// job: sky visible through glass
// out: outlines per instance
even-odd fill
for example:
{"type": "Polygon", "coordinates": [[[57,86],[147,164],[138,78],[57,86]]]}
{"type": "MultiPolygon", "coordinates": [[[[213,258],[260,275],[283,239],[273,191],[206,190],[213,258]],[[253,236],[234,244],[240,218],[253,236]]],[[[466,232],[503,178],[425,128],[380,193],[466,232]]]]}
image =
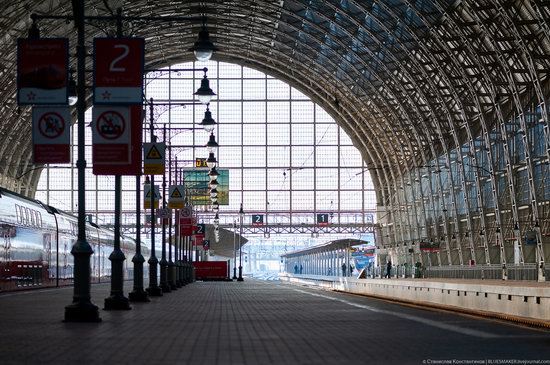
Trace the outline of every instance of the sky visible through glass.
{"type": "MultiPolygon", "coordinates": [[[[171,66],[171,71],[148,72],[145,80],[147,101],[153,98],[155,104],[153,116],[157,138],[169,145],[172,171],[171,180],[175,179],[175,159],[178,169],[194,169],[195,158],[207,158],[205,145],[210,136],[198,125],[204,117],[205,106],[193,102],[193,93],[199,86],[204,74],[202,68],[207,67],[210,86],[216,94],[208,107],[218,124],[213,133],[220,146],[216,152],[218,169],[229,170],[229,188],[227,204],[220,207],[220,224],[232,223],[242,202],[247,217],[254,213],[267,215],[267,223],[314,223],[316,213],[331,213],[332,223],[362,223],[366,213],[373,214],[375,209],[375,196],[371,180],[360,155],[349,137],[322,108],[298,90],[264,73],[234,64],[212,61],[204,63],[188,63],[171,66]],[[176,71],[195,67],[202,70],[194,71],[176,71]]],[[[73,160],[72,166],[51,166],[43,171],[35,198],[61,209],[77,212],[76,133],[74,133],[73,160]]],[[[86,210],[99,224],[113,222],[114,200],[114,176],[94,176],[91,171],[91,130],[86,128],[86,157],[88,164],[86,175],[86,210]]],[[[123,177],[123,224],[131,224],[135,219],[135,177],[123,177]]],[[[329,235],[321,235],[315,242],[325,242],[336,238],[329,235]]],[[[91,122],[91,109],[86,113],[86,126],[91,122]]],[[[150,141],[149,130],[143,132],[145,141],[150,141]]],[[[147,129],[150,114],[147,108],[147,129]]],[[[305,240],[312,245],[311,236],[305,240]]]]}

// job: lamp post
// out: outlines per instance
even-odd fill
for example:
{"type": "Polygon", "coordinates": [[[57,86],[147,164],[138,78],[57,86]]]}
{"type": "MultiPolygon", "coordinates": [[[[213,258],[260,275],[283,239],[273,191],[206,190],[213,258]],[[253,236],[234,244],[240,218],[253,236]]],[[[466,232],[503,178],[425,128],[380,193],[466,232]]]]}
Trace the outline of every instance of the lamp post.
{"type": "MultiPolygon", "coordinates": [[[[158,286],[157,279],[158,260],[156,256],[155,247],[155,198],[156,195],[154,182],[154,174],[150,176],[150,180],[146,179],[146,183],[150,181],[150,203],[151,211],[150,209],[151,225],[151,254],[148,261],[149,267],[149,287],[146,289],[149,296],[163,296],[162,289],[158,286]]],[[[156,143],[156,137],[154,134],[153,103],[152,97],[150,100],[150,137],[152,143],[156,143]]]]}
{"type": "Polygon", "coordinates": [[[239,246],[239,276],[237,280],[238,281],[244,281],[243,277],[242,276],[242,227],[244,215],[243,206],[241,202],[239,213],[240,219],[240,225],[239,246]]]}
{"type": "Polygon", "coordinates": [[[73,1],[73,8],[74,20],[77,31],[77,92],[78,96],[77,107],[77,115],[78,127],[77,131],[78,147],[78,158],[77,162],[78,176],[78,236],[77,241],[71,249],[71,253],[74,257],[74,291],[72,304],[66,306],[64,320],[68,322],[101,322],[98,311],[98,307],[91,302],[90,287],[90,259],[93,251],[86,238],[85,211],[85,169],[86,165],[85,156],[85,125],[86,99],[85,56],[86,58],[84,19],[85,15],[84,2],[73,1]]]}
{"type": "MultiPolygon", "coordinates": [[[[206,25],[206,17],[178,16],[161,17],[149,16],[144,17],[128,16],[122,16],[122,12],[119,8],[116,16],[85,16],[85,2],[72,0],[73,15],[44,15],[32,14],[33,24],[29,33],[29,37],[39,37],[40,33],[35,21],[41,19],[63,20],[67,22],[73,21],[77,31],[77,44],[76,48],[77,68],[76,103],[78,127],[77,132],[78,147],[77,154],[78,186],[78,234],[77,239],[70,252],[74,257],[74,285],[73,302],[65,307],[64,322],[98,322],[102,320],[99,316],[98,307],[91,302],[90,289],[91,285],[90,280],[91,273],[90,260],[93,250],[86,238],[85,181],[86,162],[85,157],[85,123],[86,101],[86,57],[85,34],[85,21],[92,22],[101,22],[117,20],[117,28],[121,29],[122,21],[169,22],[202,22],[202,28],[197,41],[189,50],[194,51],[198,61],[207,61],[216,49],[210,40],[206,25]]],[[[202,81],[200,90],[195,94],[208,102],[213,94],[208,85],[208,81],[205,77],[202,81]]],[[[152,177],[151,186],[154,192],[154,181],[152,177]]],[[[155,284],[150,288],[155,293],[155,284]]],[[[70,103],[74,102],[76,98],[71,98],[70,103]]],[[[154,272],[156,278],[156,266],[154,272]]],[[[152,253],[154,259],[154,249],[152,253]]]]}
{"type": "MultiPolygon", "coordinates": [[[[166,258],[166,224],[164,216],[162,219],[162,247],[160,265],[160,286],[163,292],[167,293],[171,292],[171,288],[168,282],[168,262],[166,258]]],[[[166,208],[166,172],[163,173],[162,180],[162,207],[164,212],[166,208]]],[[[163,133],[163,138],[165,144],[166,142],[166,124],[164,124],[163,133]]]]}
{"type": "Polygon", "coordinates": [[[141,253],[141,219],[140,221],[141,211],[140,192],[141,190],[140,175],[136,175],[136,252],[132,260],[134,264],[134,289],[128,296],[130,301],[135,302],[149,302],[150,300],[146,292],[143,287],[143,263],[146,261],[141,253]]]}
{"type": "Polygon", "coordinates": [[[237,279],[236,270],[236,231],[236,223],[234,220],[233,224],[234,234],[234,251],[233,270],[233,275],[232,279],[235,280],[237,279]]]}

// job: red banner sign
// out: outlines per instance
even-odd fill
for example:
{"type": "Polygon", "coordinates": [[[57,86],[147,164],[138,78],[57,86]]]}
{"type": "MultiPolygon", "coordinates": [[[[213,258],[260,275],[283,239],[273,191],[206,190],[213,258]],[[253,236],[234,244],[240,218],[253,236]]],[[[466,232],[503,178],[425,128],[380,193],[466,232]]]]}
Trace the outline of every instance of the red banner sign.
{"type": "Polygon", "coordinates": [[[180,229],[180,235],[183,236],[192,236],[193,234],[193,227],[192,218],[190,217],[180,217],[179,221],[180,229]]]}
{"type": "Polygon", "coordinates": [[[144,48],[145,42],[143,38],[94,38],[94,104],[142,104],[144,60],[144,48]]]}
{"type": "Polygon", "coordinates": [[[49,38],[31,39],[26,38],[24,39],[18,39],[17,58],[17,101],[19,105],[48,104],[68,104],[68,39],[49,38]]]}

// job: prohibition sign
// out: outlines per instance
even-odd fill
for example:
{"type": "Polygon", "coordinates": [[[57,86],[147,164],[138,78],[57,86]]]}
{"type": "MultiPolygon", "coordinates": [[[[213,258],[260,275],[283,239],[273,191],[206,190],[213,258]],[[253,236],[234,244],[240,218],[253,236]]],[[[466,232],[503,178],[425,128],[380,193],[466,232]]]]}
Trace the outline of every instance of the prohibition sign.
{"type": "Polygon", "coordinates": [[[182,218],[186,218],[191,217],[192,213],[192,212],[191,208],[188,207],[184,207],[186,208],[181,209],[180,213],[182,217],[182,218]]]}
{"type": "Polygon", "coordinates": [[[106,111],[100,115],[97,119],[96,126],[97,131],[102,138],[112,140],[117,139],[121,137],[125,130],[125,119],[121,114],[116,111],[106,111]]]}
{"type": "Polygon", "coordinates": [[[63,117],[59,114],[55,112],[47,112],[40,117],[38,124],[40,134],[45,137],[50,139],[54,139],[59,137],[63,132],[65,128],[65,122],[63,117]]]}

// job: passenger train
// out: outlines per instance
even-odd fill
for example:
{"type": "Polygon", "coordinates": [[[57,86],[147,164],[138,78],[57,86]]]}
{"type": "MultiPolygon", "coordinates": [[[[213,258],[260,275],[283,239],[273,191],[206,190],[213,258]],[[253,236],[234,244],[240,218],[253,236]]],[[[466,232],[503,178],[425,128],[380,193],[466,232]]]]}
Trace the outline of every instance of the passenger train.
{"type": "MultiPolygon", "coordinates": [[[[20,195],[0,187],[0,291],[25,289],[72,284],[74,265],[71,249],[77,239],[78,221],[76,217],[40,202],[20,195]]],[[[94,252],[91,258],[91,282],[107,281],[111,273],[111,263],[108,258],[113,249],[114,232],[92,223],[86,222],[86,237],[94,252]]],[[[131,260],[135,252],[136,241],[128,237],[121,236],[121,249],[126,257],[124,264],[124,277],[130,280],[133,276],[133,267],[131,260]]],[[[149,249],[142,244],[141,253],[145,256],[149,255],[149,249]]]]}

